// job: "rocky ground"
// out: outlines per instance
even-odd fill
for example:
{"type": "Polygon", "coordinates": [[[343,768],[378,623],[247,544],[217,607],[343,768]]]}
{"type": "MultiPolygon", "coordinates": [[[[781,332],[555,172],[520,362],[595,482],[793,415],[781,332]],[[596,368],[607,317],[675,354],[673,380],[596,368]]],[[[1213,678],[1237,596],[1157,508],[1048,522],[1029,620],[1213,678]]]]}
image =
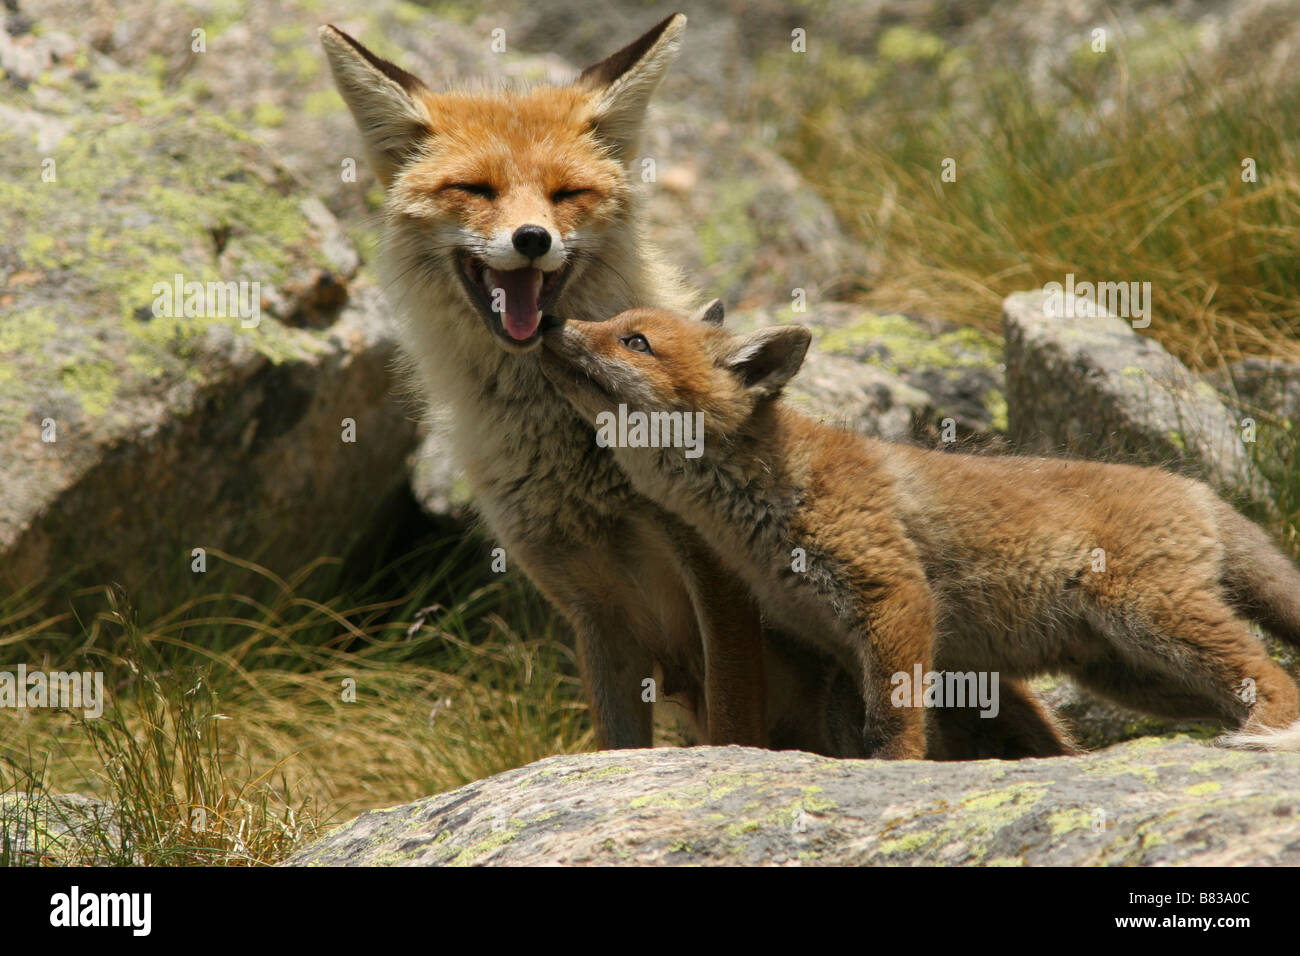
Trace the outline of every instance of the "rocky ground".
{"type": "Polygon", "coordinates": [[[954,763],[847,761],[734,747],[610,752],[551,758],[411,804],[368,813],[294,855],[285,865],[363,866],[472,865],[1300,865],[1300,755],[1261,755],[1222,751],[1193,741],[1145,739],[1080,758],[954,763]]]}

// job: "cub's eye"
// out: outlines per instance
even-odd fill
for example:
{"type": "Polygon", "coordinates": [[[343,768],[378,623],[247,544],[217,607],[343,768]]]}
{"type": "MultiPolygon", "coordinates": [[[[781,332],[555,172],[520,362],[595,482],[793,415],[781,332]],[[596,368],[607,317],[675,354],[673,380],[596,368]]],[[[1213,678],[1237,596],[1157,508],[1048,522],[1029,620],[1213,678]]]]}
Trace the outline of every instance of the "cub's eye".
{"type": "Polygon", "coordinates": [[[496,191],[493,187],[486,183],[452,183],[443,188],[447,190],[452,190],[479,197],[491,200],[495,199],[497,195],[496,191]]]}
{"type": "Polygon", "coordinates": [[[649,343],[645,336],[640,334],[632,334],[621,338],[622,343],[630,350],[647,354],[653,354],[649,343]]]}
{"type": "Polygon", "coordinates": [[[556,204],[585,195],[593,191],[585,188],[577,188],[575,189],[560,189],[555,191],[551,197],[551,201],[556,204]]]}

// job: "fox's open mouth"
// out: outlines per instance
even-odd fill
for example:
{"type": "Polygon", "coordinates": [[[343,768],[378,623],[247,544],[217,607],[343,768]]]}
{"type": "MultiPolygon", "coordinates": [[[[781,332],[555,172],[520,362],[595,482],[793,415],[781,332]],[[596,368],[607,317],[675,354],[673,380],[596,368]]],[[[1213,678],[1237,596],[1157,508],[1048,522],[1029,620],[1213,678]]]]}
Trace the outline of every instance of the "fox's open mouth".
{"type": "Polygon", "coordinates": [[[548,273],[532,267],[510,270],[495,270],[478,258],[463,253],[458,257],[459,275],[469,297],[477,306],[490,331],[513,349],[532,347],[540,338],[543,313],[553,306],[558,297],[569,270],[568,263],[548,273]]]}

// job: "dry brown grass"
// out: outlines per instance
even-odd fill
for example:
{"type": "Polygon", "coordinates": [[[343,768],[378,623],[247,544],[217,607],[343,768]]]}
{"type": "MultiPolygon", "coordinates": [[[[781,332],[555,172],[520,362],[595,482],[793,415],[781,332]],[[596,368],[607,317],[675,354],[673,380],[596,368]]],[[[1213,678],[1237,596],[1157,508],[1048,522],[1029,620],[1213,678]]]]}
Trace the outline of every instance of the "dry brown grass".
{"type": "Polygon", "coordinates": [[[122,863],[254,865],[275,862],[331,821],[340,822],[365,809],[408,801],[558,753],[590,749],[592,736],[571,653],[532,599],[503,582],[452,583],[467,555],[459,548],[443,560],[454,567],[429,574],[420,590],[401,599],[348,605],[342,600],[319,602],[308,595],[317,566],[289,581],[212,551],[210,556],[242,566],[269,587],[270,599],[231,589],[197,598],[156,621],[139,625],[122,595],[106,589],[101,609],[84,628],[68,630],[69,619],[46,618],[38,628],[17,611],[8,615],[7,657],[42,662],[43,669],[102,669],[111,705],[99,720],[58,712],[0,713],[0,793],[91,793],[118,808],[114,827],[94,828],[48,853],[51,860],[122,863]],[[433,590],[461,595],[448,605],[432,601],[433,590]],[[79,648],[61,658],[49,650],[57,644],[79,648]]]}
{"type": "Polygon", "coordinates": [[[1265,88],[1236,64],[1202,58],[1148,74],[1128,67],[1122,41],[1108,57],[1080,53],[1044,87],[1031,87],[1014,65],[1002,65],[990,51],[954,51],[919,61],[874,63],[868,70],[828,46],[810,71],[773,71],[765,98],[768,118],[784,130],[783,147],[871,251],[876,267],[862,298],[880,310],[918,312],[996,330],[1003,296],[1075,274],[1081,280],[1151,282],[1154,304],[1150,334],[1194,367],[1207,368],[1252,353],[1300,360],[1300,125],[1300,78],[1265,88]],[[1259,182],[1242,182],[1244,159],[1254,159],[1259,182]],[[956,160],[956,182],[942,182],[941,163],[956,160]]]}

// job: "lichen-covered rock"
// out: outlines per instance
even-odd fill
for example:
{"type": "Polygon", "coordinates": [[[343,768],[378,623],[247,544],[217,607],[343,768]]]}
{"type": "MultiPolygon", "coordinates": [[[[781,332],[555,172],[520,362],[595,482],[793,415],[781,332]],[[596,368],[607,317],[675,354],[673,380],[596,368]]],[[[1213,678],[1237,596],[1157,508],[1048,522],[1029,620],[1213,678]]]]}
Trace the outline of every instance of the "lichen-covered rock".
{"type": "Polygon", "coordinates": [[[131,73],[152,78],[174,94],[185,96],[198,112],[220,117],[250,134],[273,151],[301,183],[361,234],[371,233],[379,190],[367,167],[353,120],[333,87],[317,35],[318,27],[330,19],[384,57],[404,65],[436,87],[471,75],[531,82],[568,70],[558,56],[524,57],[492,53],[491,36],[402,0],[387,0],[329,8],[311,0],[286,0],[272,4],[241,0],[198,6],[178,0],[116,0],[112,5],[87,5],[81,0],[46,0],[41,5],[41,25],[74,35],[79,47],[101,54],[131,73]],[[194,30],[202,30],[202,49],[197,51],[194,30]]]}
{"type": "Polygon", "coordinates": [[[1225,375],[1221,372],[1210,377],[1211,382],[1222,392],[1226,394],[1243,416],[1262,413],[1274,419],[1300,425],[1300,365],[1277,359],[1251,357],[1229,365],[1225,375]]]}
{"type": "Polygon", "coordinates": [[[435,518],[461,522],[469,520],[472,510],[472,493],[462,469],[455,460],[448,436],[434,423],[426,428],[416,448],[407,458],[412,494],[425,514],[435,518]]]}
{"type": "Polygon", "coordinates": [[[0,795],[0,866],[101,865],[107,861],[96,857],[100,836],[112,843],[120,842],[120,827],[116,810],[104,801],[81,794],[32,794],[9,792],[0,795]]]}
{"type": "MultiPolygon", "coordinates": [[[[366,258],[377,238],[380,192],[367,165],[353,119],[332,87],[315,31],[330,12],[307,0],[268,5],[238,0],[202,11],[173,0],[126,0],[87,12],[77,0],[50,0],[42,6],[42,27],[56,26],[91,83],[102,73],[128,72],[168,89],[174,112],[215,118],[262,143],[291,172],[295,190],[320,195],[366,258]],[[195,29],[203,30],[203,51],[194,50],[195,29]]],[[[694,286],[731,304],[787,302],[798,287],[814,302],[852,287],[865,269],[859,245],[841,227],[827,205],[787,162],[727,88],[700,80],[714,76],[735,22],[729,15],[695,17],[686,35],[687,50],[656,98],[635,176],[653,237],[694,286]]],[[[585,63],[610,53],[656,20],[653,11],[628,9],[626,17],[598,17],[579,5],[552,14],[510,3],[483,14],[448,3],[435,12],[398,0],[381,0],[349,11],[335,22],[378,53],[419,75],[436,89],[485,82],[568,82],[585,63]],[[493,30],[505,29],[505,53],[493,49],[493,30]],[[558,28],[580,21],[583,31],[558,28]]],[[[419,451],[408,458],[413,493],[430,515],[460,519],[468,513],[469,491],[440,434],[432,427],[423,432],[419,451]]],[[[844,383],[869,407],[880,382],[844,383]]],[[[58,136],[61,130],[41,120],[40,136],[58,136]]],[[[845,378],[852,366],[842,365],[838,377],[845,378]]]]}
{"type": "Polygon", "coordinates": [[[791,397],[814,399],[809,408],[825,409],[861,432],[895,440],[918,437],[984,437],[1006,429],[1006,414],[1002,383],[1001,344],[995,337],[974,329],[954,327],[927,319],[896,314],[883,315],[852,303],[819,302],[798,313],[789,306],[728,312],[727,324],[737,330],[767,325],[797,323],[811,327],[815,336],[805,365],[788,390],[791,397]],[[864,407],[857,395],[864,390],[877,398],[874,404],[864,407]]]}
{"type": "MultiPolygon", "coordinates": [[[[1223,728],[1211,722],[1192,720],[1174,720],[1137,712],[1090,693],[1066,676],[1043,676],[1030,681],[1033,691],[1063,719],[1072,738],[1084,748],[1093,749],[1140,737],[1183,732],[1208,740],[1222,732],[1223,728]]],[[[1300,655],[1290,646],[1256,629],[1270,657],[1300,683],[1300,655]]]]}
{"type": "Polygon", "coordinates": [[[1300,863],[1300,756],[1230,752],[1189,740],[1148,738],[1077,758],[959,763],[840,761],[803,754],[731,747],[621,751],[554,757],[410,804],[367,813],[289,858],[287,865],[1275,865],[1300,863]]]}
{"type": "MultiPolygon", "coordinates": [[[[309,0],[269,4],[233,0],[202,15],[176,0],[125,0],[85,13],[79,0],[48,0],[42,17],[130,69],[148,73],[192,97],[197,106],[247,130],[268,146],[348,224],[354,239],[367,248],[375,235],[380,192],[367,166],[353,121],[331,85],[315,31],[329,17],[377,53],[418,75],[436,89],[485,82],[568,82],[583,67],[633,39],[663,15],[644,7],[613,16],[576,4],[563,11],[506,3],[487,12],[445,3],[435,12],[401,0],[379,0],[337,15],[309,0]],[[205,53],[192,51],[191,29],[204,29],[205,53]],[[560,24],[582,20],[582,34],[560,28],[560,24]]],[[[653,113],[635,170],[655,239],[699,288],[740,305],[788,301],[794,287],[825,298],[854,285],[864,270],[864,257],[825,203],[779,153],[727,84],[700,81],[719,75],[709,64],[724,56],[734,17],[694,17],[685,39],[686,49],[652,106],[653,113]]]]}
{"type": "Polygon", "coordinates": [[[8,107],[20,115],[54,120],[0,126],[0,578],[15,588],[78,570],[94,583],[165,581],[167,567],[188,569],[193,548],[216,548],[263,560],[278,570],[296,570],[361,522],[388,490],[399,483],[415,431],[407,413],[389,395],[394,339],[375,290],[353,280],[358,258],[332,215],[241,129],[78,47],[52,29],[5,39],[29,56],[32,76],[11,79],[8,107]],[[344,418],[355,422],[351,442],[344,418]]]}
{"type": "Polygon", "coordinates": [[[645,185],[650,234],[694,286],[737,307],[790,303],[797,294],[812,303],[841,298],[861,283],[868,267],[858,243],[845,232],[828,205],[762,137],[754,124],[724,116],[721,103],[671,102],[661,96],[655,119],[648,125],[639,163],[653,162],[654,181],[645,185]]]}
{"type": "Polygon", "coordinates": [[[1268,496],[1245,446],[1237,423],[1212,386],[1191,372],[1151,338],[1138,335],[1129,323],[1099,311],[1084,315],[1085,300],[1080,300],[1074,318],[1049,317],[1046,294],[1028,291],[1007,297],[1003,309],[1009,433],[1018,446],[1028,451],[1074,453],[1090,457],[1172,465],[1203,478],[1230,494],[1262,499],[1268,496]]]}

